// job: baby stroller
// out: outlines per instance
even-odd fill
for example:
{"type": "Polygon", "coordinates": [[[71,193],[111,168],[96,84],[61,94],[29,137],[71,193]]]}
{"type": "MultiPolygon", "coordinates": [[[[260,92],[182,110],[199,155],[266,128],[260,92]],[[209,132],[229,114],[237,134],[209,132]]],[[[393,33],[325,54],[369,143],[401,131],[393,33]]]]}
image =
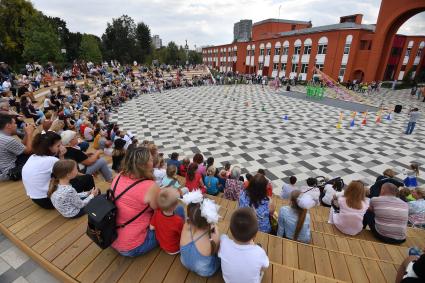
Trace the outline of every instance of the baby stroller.
{"type": "Polygon", "coordinates": [[[332,185],[334,190],[338,192],[341,192],[345,186],[345,184],[342,178],[340,177],[336,177],[332,179],[328,180],[323,176],[318,176],[317,178],[316,176],[317,184],[318,189],[319,187],[320,193],[320,197],[319,197],[321,204],[328,207],[329,205],[324,204],[322,201],[322,199],[325,195],[325,191],[324,190],[325,186],[329,184],[332,185]]]}

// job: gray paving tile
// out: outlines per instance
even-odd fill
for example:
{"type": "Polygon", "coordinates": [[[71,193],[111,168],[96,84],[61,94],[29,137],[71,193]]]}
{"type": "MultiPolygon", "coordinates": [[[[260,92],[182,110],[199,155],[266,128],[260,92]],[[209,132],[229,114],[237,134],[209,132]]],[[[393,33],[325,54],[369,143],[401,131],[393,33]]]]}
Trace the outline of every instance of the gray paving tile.
{"type": "Polygon", "coordinates": [[[8,283],[12,282],[17,279],[17,278],[21,276],[17,273],[15,269],[11,268],[9,269],[1,275],[0,276],[0,282],[3,283],[8,283]]]}
{"type": "Polygon", "coordinates": [[[18,268],[16,270],[22,277],[26,277],[30,274],[36,269],[40,267],[39,266],[37,263],[30,259],[24,263],[18,268]]]}
{"type": "Polygon", "coordinates": [[[40,268],[37,268],[30,274],[25,278],[28,282],[33,283],[41,283],[39,282],[48,283],[57,283],[61,282],[59,281],[46,271],[43,269],[39,267],[40,268]]]}

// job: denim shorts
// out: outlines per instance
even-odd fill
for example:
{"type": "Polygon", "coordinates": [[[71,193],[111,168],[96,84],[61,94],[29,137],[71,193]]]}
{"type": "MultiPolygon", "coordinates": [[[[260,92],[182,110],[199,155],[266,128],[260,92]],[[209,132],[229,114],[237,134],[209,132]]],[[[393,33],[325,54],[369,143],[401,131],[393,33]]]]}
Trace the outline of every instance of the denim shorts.
{"type": "Polygon", "coordinates": [[[119,252],[122,256],[133,257],[145,254],[158,246],[158,243],[155,236],[155,231],[153,230],[148,229],[148,231],[144,242],[139,246],[129,251],[123,252],[119,252]]]}

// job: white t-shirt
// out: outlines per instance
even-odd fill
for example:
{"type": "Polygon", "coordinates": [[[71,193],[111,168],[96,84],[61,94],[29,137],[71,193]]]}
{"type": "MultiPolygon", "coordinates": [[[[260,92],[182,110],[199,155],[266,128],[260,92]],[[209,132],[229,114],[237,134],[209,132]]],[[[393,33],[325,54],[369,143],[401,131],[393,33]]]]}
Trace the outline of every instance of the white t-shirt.
{"type": "Polygon", "coordinates": [[[328,205],[331,205],[332,200],[336,192],[331,184],[326,184],[324,188],[324,192],[325,194],[322,199],[322,202],[328,205]]]}
{"type": "Polygon", "coordinates": [[[303,187],[301,190],[301,191],[303,194],[301,195],[309,195],[316,204],[316,205],[320,205],[320,200],[319,202],[320,194],[320,189],[316,187],[303,187]]]}
{"type": "Polygon", "coordinates": [[[6,80],[6,81],[3,82],[2,87],[4,90],[5,91],[9,91],[10,87],[11,87],[11,83],[10,82],[6,80]]]}
{"type": "Polygon", "coordinates": [[[51,179],[51,175],[53,166],[59,159],[53,156],[38,156],[33,154],[28,160],[25,164],[22,170],[22,180],[26,191],[28,196],[32,199],[38,199],[47,198],[47,193],[49,188],[49,184],[51,179]]]}
{"type": "Polygon", "coordinates": [[[264,250],[257,245],[240,245],[229,239],[227,235],[221,235],[220,240],[220,248],[218,254],[221,260],[221,265],[223,278],[226,283],[257,283],[261,282],[261,268],[268,268],[269,264],[269,260],[264,250]]]}
{"type": "Polygon", "coordinates": [[[326,186],[325,184],[324,190],[325,194],[323,198],[322,197],[322,202],[330,206],[333,199],[334,196],[339,197],[344,195],[344,191],[340,191],[340,192],[334,190],[332,185],[331,184],[327,184],[326,186]]]}
{"type": "Polygon", "coordinates": [[[50,99],[46,97],[44,100],[43,105],[44,108],[50,107],[50,103],[51,103],[50,99]]]}

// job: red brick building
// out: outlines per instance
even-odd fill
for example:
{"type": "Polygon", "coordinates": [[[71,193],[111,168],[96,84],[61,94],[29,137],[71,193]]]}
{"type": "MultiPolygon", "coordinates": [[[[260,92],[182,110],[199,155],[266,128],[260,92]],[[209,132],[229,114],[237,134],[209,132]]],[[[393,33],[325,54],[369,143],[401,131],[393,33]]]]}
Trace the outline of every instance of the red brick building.
{"type": "MultiPolygon", "coordinates": [[[[377,56],[376,48],[382,44],[377,38],[375,31],[379,27],[379,33],[382,29],[380,25],[370,25],[362,24],[362,14],[357,14],[341,17],[339,23],[330,25],[313,27],[311,22],[271,19],[258,22],[253,24],[251,41],[228,44],[203,48],[202,52],[204,64],[219,71],[233,71],[241,73],[283,77],[292,78],[296,76],[304,81],[312,78],[314,66],[334,78],[343,81],[358,79],[369,81],[374,80],[401,80],[411,69],[413,77],[417,76],[421,70],[425,70],[425,35],[419,36],[413,36],[395,35],[396,29],[393,34],[387,31],[391,48],[382,48],[387,54],[377,56]]],[[[399,5],[393,0],[383,0],[386,4],[394,6],[399,5]]],[[[382,5],[378,21],[386,15],[382,5]]],[[[425,10],[425,1],[418,5],[425,10]]],[[[416,5],[417,0],[406,0],[416,5]]],[[[409,18],[403,18],[398,27],[409,18]]]]}

